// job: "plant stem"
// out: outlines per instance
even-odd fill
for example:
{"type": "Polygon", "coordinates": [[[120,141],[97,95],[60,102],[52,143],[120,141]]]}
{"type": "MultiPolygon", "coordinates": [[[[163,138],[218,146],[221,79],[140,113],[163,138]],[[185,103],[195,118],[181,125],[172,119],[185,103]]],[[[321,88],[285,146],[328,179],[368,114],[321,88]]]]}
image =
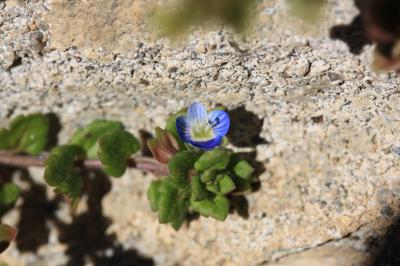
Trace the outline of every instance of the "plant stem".
{"type": "MultiPolygon", "coordinates": [[[[21,167],[25,168],[30,167],[44,167],[48,154],[44,154],[39,156],[18,155],[14,153],[5,151],[0,151],[0,165],[10,166],[15,167],[21,167]]],[[[147,172],[151,172],[155,174],[162,175],[168,175],[169,173],[167,166],[159,163],[153,159],[137,156],[128,160],[128,168],[135,168],[147,172]]],[[[98,160],[79,160],[75,162],[76,167],[96,170],[102,168],[102,163],[98,160]]]]}

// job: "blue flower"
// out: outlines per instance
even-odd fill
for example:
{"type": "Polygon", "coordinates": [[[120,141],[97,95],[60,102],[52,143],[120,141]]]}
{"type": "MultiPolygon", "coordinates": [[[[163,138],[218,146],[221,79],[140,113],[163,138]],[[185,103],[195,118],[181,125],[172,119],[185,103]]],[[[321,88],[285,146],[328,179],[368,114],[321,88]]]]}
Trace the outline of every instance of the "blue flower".
{"type": "Polygon", "coordinates": [[[220,145],[224,136],[227,134],[230,126],[230,120],[228,114],[222,110],[215,110],[209,113],[208,114],[206,109],[202,104],[195,102],[189,106],[186,116],[181,116],[177,118],[176,123],[177,130],[180,137],[184,142],[203,150],[210,150],[220,145]]]}

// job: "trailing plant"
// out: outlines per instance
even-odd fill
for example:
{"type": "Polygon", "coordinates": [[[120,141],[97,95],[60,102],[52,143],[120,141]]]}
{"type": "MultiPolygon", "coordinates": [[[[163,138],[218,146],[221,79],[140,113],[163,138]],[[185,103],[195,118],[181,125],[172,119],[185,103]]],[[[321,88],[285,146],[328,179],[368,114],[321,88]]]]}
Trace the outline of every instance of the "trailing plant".
{"type": "MultiPolygon", "coordinates": [[[[103,170],[108,176],[121,177],[129,167],[155,173],[159,178],[151,183],[147,193],[151,209],[156,212],[160,223],[169,223],[177,230],[181,227],[189,212],[196,212],[205,217],[211,217],[221,221],[225,220],[229,212],[231,199],[234,195],[248,193],[251,189],[253,167],[246,161],[241,159],[233,152],[226,148],[228,143],[226,136],[230,126],[229,114],[221,109],[215,109],[208,112],[202,104],[194,103],[187,108],[167,117],[165,129],[156,128],[155,137],[142,145],[147,144],[154,158],[146,158],[138,155],[141,145],[137,138],[125,129],[123,124],[116,121],[96,120],[84,127],[78,129],[65,144],[49,148],[49,139],[53,137],[49,116],[41,114],[21,115],[12,120],[9,127],[0,130],[0,165],[23,168],[33,166],[45,166],[44,181],[58,193],[64,195],[70,202],[73,213],[83,192],[86,170],[103,170]]],[[[17,201],[20,189],[10,181],[0,180],[0,208],[6,211],[17,201]]]]}
{"type": "Polygon", "coordinates": [[[158,212],[159,223],[170,223],[176,230],[180,228],[189,210],[196,212],[205,217],[211,217],[221,221],[225,220],[229,212],[230,204],[229,196],[235,194],[242,194],[251,190],[253,168],[246,160],[241,160],[231,151],[225,148],[228,142],[225,136],[229,131],[230,121],[228,114],[223,110],[216,109],[208,113],[204,106],[199,103],[193,103],[187,110],[183,110],[169,117],[165,129],[156,128],[156,139],[149,140],[148,144],[154,156],[159,162],[168,165],[169,175],[159,180],[152,182],[148,190],[148,196],[153,211],[158,212]]]}

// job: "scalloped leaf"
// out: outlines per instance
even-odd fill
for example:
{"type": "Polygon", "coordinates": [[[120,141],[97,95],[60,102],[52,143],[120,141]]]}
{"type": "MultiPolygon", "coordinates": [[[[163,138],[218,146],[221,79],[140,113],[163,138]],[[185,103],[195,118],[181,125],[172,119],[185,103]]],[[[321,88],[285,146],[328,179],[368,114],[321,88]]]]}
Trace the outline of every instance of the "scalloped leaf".
{"type": "Polygon", "coordinates": [[[225,174],[222,174],[217,177],[219,189],[219,192],[223,194],[227,194],[231,192],[236,189],[236,186],[234,182],[229,175],[225,174]]]}
{"type": "Polygon", "coordinates": [[[99,120],[95,120],[86,126],[77,130],[68,142],[68,144],[82,147],[86,152],[88,159],[98,159],[98,152],[97,154],[98,149],[97,142],[101,136],[111,130],[118,129],[123,129],[123,123],[115,121],[99,120]]]}
{"type": "Polygon", "coordinates": [[[189,197],[187,194],[187,189],[183,188],[178,188],[169,182],[168,178],[160,185],[159,190],[158,208],[159,214],[159,223],[170,223],[175,230],[179,230],[179,229],[184,221],[188,210],[189,204],[189,197]]]}
{"type": "Polygon", "coordinates": [[[175,210],[175,214],[173,219],[171,221],[171,225],[176,231],[179,230],[185,220],[189,205],[190,205],[189,199],[184,199],[186,200],[183,200],[176,202],[175,210]]]}
{"type": "Polygon", "coordinates": [[[221,195],[215,195],[209,194],[208,198],[204,200],[200,201],[195,201],[193,197],[192,196],[190,204],[193,209],[193,210],[198,212],[203,216],[208,217],[212,217],[218,220],[223,221],[225,220],[229,212],[230,203],[229,201],[225,196],[221,195]]]}
{"type": "Polygon", "coordinates": [[[125,172],[128,164],[128,159],[135,153],[140,150],[140,144],[138,140],[130,133],[118,128],[110,130],[106,133],[100,137],[98,147],[98,154],[99,158],[103,165],[103,169],[107,174],[111,176],[118,177],[122,176],[125,172]]]}
{"type": "Polygon", "coordinates": [[[27,116],[21,115],[12,120],[10,124],[9,129],[0,129],[0,149],[13,150],[17,152],[24,152],[31,155],[37,155],[41,153],[45,148],[48,142],[49,127],[50,127],[48,118],[41,114],[32,114],[27,116]]]}
{"type": "Polygon", "coordinates": [[[85,156],[85,151],[81,147],[73,145],[65,145],[54,148],[51,152],[46,162],[46,167],[44,175],[44,179],[50,186],[55,187],[56,192],[68,195],[75,202],[79,197],[81,191],[82,185],[82,179],[75,169],[75,164],[76,160],[83,159],[85,156]]]}
{"type": "Polygon", "coordinates": [[[162,183],[162,181],[158,181],[152,181],[147,191],[147,196],[150,202],[151,208],[154,212],[158,211],[159,196],[160,194],[159,190],[162,183]]]}
{"type": "Polygon", "coordinates": [[[147,192],[147,195],[150,201],[152,210],[154,211],[158,211],[159,221],[161,223],[170,223],[172,227],[176,230],[180,228],[185,219],[187,211],[188,211],[190,195],[190,188],[188,182],[183,182],[177,183],[174,181],[174,177],[169,177],[161,181],[153,181],[150,186],[147,192]]]}
{"type": "Polygon", "coordinates": [[[211,169],[207,170],[202,173],[200,179],[201,177],[201,182],[205,183],[209,183],[214,181],[216,177],[216,171],[214,169],[211,169]]]}
{"type": "Polygon", "coordinates": [[[243,179],[249,179],[253,173],[255,169],[245,160],[240,160],[233,168],[234,173],[239,177],[243,179]]]}
{"type": "Polygon", "coordinates": [[[14,202],[18,199],[20,192],[20,188],[14,184],[12,183],[6,183],[0,187],[0,205],[6,206],[16,203],[14,202]]]}
{"type": "Polygon", "coordinates": [[[197,159],[197,158],[196,154],[191,151],[184,151],[177,154],[169,161],[168,166],[171,175],[175,177],[178,177],[187,178],[189,174],[189,171],[193,169],[194,168],[194,164],[197,159]]]}
{"type": "Polygon", "coordinates": [[[160,192],[158,205],[159,217],[159,222],[162,223],[168,223],[173,220],[173,218],[175,214],[175,203],[177,202],[178,190],[170,184],[167,182],[162,182],[162,183],[159,188],[159,192],[160,192]]]}
{"type": "Polygon", "coordinates": [[[206,186],[207,190],[215,194],[220,194],[220,192],[219,187],[217,183],[213,183],[211,184],[210,184],[206,186]]]}
{"type": "Polygon", "coordinates": [[[194,166],[196,170],[201,171],[209,170],[210,169],[221,170],[225,169],[228,165],[229,164],[230,156],[229,152],[220,149],[216,149],[214,150],[208,151],[203,154],[195,163],[194,166]]]}
{"type": "Polygon", "coordinates": [[[211,192],[215,194],[227,194],[231,192],[236,189],[236,186],[234,182],[228,173],[222,173],[217,175],[214,181],[215,182],[211,182],[207,183],[206,189],[211,192]]]}
{"type": "Polygon", "coordinates": [[[193,176],[191,182],[191,187],[193,200],[198,201],[206,199],[207,195],[208,195],[207,190],[204,184],[203,182],[202,184],[200,177],[196,175],[197,176],[193,176]]]}

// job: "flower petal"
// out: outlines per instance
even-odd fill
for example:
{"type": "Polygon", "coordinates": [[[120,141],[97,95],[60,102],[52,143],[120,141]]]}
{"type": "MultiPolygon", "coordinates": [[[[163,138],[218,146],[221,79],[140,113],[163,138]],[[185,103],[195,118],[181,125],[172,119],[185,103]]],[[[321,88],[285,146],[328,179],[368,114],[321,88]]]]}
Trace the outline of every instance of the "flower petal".
{"type": "Polygon", "coordinates": [[[200,103],[196,102],[195,102],[189,106],[187,114],[187,118],[190,124],[191,123],[195,123],[204,122],[206,123],[208,121],[207,112],[206,108],[200,103]]]}
{"type": "Polygon", "coordinates": [[[202,142],[190,141],[190,144],[195,147],[204,150],[210,150],[218,146],[222,143],[222,137],[217,137],[213,139],[208,141],[202,142]]]}
{"type": "Polygon", "coordinates": [[[191,142],[190,129],[190,124],[188,120],[185,116],[181,116],[176,119],[176,126],[178,134],[182,141],[186,143],[190,143],[191,142]]]}
{"type": "Polygon", "coordinates": [[[228,113],[222,110],[215,110],[211,112],[210,112],[208,116],[209,122],[211,125],[213,129],[213,131],[216,136],[223,137],[228,133],[230,125],[230,119],[228,113]]]}

